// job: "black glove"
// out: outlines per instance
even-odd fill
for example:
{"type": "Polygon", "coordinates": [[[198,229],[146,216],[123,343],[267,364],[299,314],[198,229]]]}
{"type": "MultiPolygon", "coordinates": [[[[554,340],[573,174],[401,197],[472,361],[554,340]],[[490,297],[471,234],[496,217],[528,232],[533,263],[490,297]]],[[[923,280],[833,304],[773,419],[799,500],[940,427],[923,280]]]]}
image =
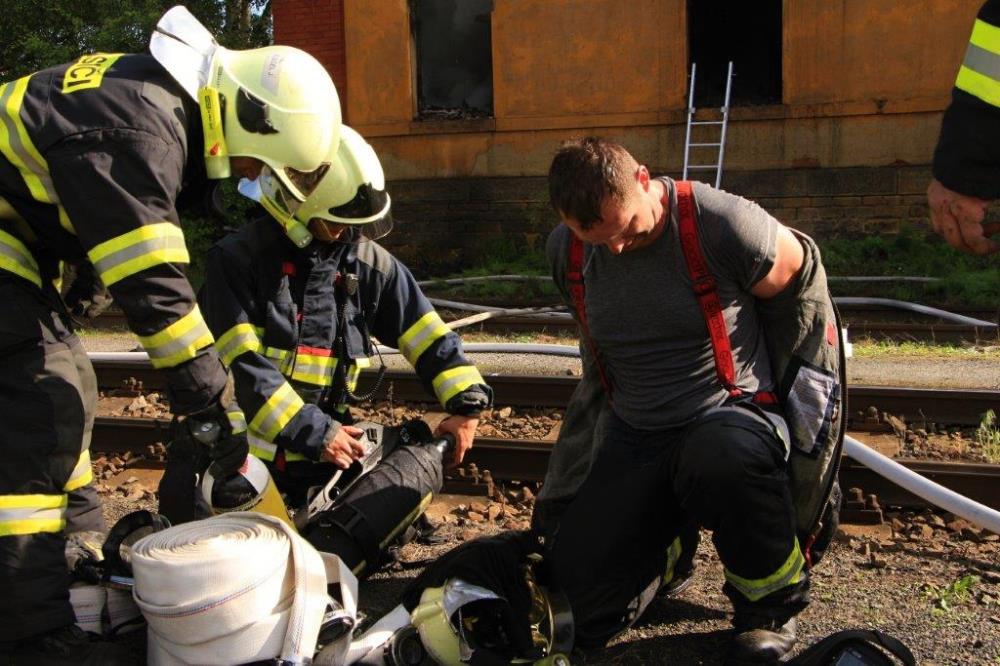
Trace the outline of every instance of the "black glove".
{"type": "Polygon", "coordinates": [[[74,266],[75,276],[71,285],[64,296],[64,301],[70,313],[76,316],[85,316],[89,318],[95,318],[112,305],[113,299],[101,280],[92,264],[88,262],[82,262],[74,266]]]}
{"type": "Polygon", "coordinates": [[[175,446],[179,439],[183,447],[188,442],[204,446],[221,474],[229,474],[238,471],[243,465],[249,452],[246,432],[234,433],[225,408],[217,402],[209,408],[191,415],[177,422],[175,434],[175,446]]]}

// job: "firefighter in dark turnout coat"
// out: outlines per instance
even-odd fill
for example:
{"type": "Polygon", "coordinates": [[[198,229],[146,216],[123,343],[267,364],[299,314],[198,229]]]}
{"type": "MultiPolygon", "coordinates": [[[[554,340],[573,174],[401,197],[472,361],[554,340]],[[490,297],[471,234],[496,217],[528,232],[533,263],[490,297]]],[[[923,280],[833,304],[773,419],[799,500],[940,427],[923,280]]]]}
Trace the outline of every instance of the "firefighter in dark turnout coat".
{"type": "Polygon", "coordinates": [[[959,69],[952,93],[952,102],[945,113],[933,163],[933,178],[927,193],[933,227],[952,246],[972,254],[988,254],[1000,251],[1000,243],[989,236],[1000,232],[1000,223],[983,223],[990,202],[1000,198],[1000,0],[987,0],[980,9],[974,24],[964,60],[959,69]]]}
{"type": "Polygon", "coordinates": [[[308,486],[325,483],[335,465],[345,469],[357,456],[359,431],[351,425],[347,405],[361,369],[376,355],[373,338],[400,350],[450,415],[438,429],[456,435],[456,462],[471,445],[479,413],[491,404],[491,391],[476,368],[464,356],[459,338],[441,320],[404,265],[373,241],[391,230],[390,206],[380,165],[371,147],[356,133],[344,125],[337,157],[330,159],[332,166],[313,194],[293,212],[272,197],[266,179],[261,184],[261,202],[282,225],[269,218],[258,219],[220,242],[210,251],[206,281],[198,297],[221,358],[233,374],[237,401],[246,416],[251,453],[268,462],[281,490],[299,502],[308,486]]]}
{"type": "Polygon", "coordinates": [[[221,426],[211,454],[224,465],[239,466],[246,454],[246,439],[231,432],[220,398],[227,378],[183,270],[189,259],[176,210],[180,194],[204,186],[208,178],[257,172],[264,166],[306,185],[309,173],[321,166],[339,126],[339,105],[332,83],[322,67],[307,54],[283,46],[242,52],[223,50],[183,8],[174,8],[157,26],[167,31],[151,44],[154,55],[94,54],[0,85],[0,296],[6,305],[0,320],[0,412],[5,428],[0,440],[0,590],[0,653],[9,648],[16,663],[116,663],[107,646],[92,644],[75,628],[64,552],[64,529],[101,526],[100,509],[93,492],[76,498],[96,520],[73,521],[71,494],[79,494],[92,479],[88,450],[97,396],[94,371],[77,337],[56,286],[63,262],[77,264],[77,281],[67,293],[70,308],[81,314],[94,311],[106,287],[120,306],[155,367],[164,370],[172,410],[182,417],[174,439],[184,439],[197,425],[217,421],[221,426]]]}

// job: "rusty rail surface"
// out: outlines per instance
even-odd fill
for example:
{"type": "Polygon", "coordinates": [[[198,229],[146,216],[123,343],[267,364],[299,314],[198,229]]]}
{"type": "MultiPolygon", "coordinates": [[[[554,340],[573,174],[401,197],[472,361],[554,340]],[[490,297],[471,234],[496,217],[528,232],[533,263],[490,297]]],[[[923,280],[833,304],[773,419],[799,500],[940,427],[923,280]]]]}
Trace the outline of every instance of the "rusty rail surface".
{"type": "MultiPolygon", "coordinates": [[[[851,416],[872,406],[910,421],[931,421],[943,425],[977,426],[987,409],[1000,410],[1000,391],[908,388],[865,386],[848,386],[848,401],[851,416]]],[[[579,377],[561,376],[541,376],[489,375],[485,377],[494,390],[496,404],[520,407],[565,407],[579,381],[579,377]]],[[[146,363],[127,361],[103,361],[95,363],[99,387],[116,388],[130,381],[141,382],[143,390],[163,390],[163,376],[146,363]]],[[[413,372],[388,371],[379,398],[384,400],[390,384],[394,400],[402,402],[436,402],[413,372]]],[[[374,372],[364,371],[361,376],[359,391],[364,392],[370,389],[374,376],[374,372]]]]}
{"type": "MultiPolygon", "coordinates": [[[[480,470],[489,470],[494,480],[542,481],[547,466],[552,443],[547,441],[479,437],[466,459],[466,464],[474,464],[480,470]]],[[[992,508],[1000,510],[1000,465],[896,459],[904,466],[954,491],[992,508]]],[[[163,441],[168,432],[169,420],[161,419],[99,417],[95,423],[92,449],[97,452],[114,453],[129,450],[138,452],[144,450],[147,445],[163,441]]],[[[875,493],[883,506],[926,507],[927,503],[846,457],[841,465],[840,478],[842,488],[860,487],[866,494],[875,493]]]]}

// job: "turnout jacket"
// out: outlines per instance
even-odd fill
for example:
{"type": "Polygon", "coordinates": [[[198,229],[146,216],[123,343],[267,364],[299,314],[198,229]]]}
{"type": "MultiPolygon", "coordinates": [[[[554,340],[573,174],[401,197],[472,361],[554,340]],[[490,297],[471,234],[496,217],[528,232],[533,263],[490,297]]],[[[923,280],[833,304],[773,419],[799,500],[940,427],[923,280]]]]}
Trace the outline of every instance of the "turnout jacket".
{"type": "Polygon", "coordinates": [[[213,338],[200,313],[184,270],[189,258],[175,205],[185,185],[206,183],[201,154],[202,133],[198,106],[150,55],[90,54],[70,63],[46,69],[0,86],[0,269],[56,297],[51,285],[60,277],[60,262],[91,264],[124,312],[131,330],[137,334],[154,367],[165,370],[172,409],[179,414],[196,412],[210,405],[222,392],[227,378],[212,346],[213,338]]]}
{"type": "Polygon", "coordinates": [[[951,190],[967,195],[989,200],[1000,198],[1000,0],[989,0],[982,5],[975,21],[965,56],[958,72],[952,94],[952,101],[944,115],[939,141],[934,154],[933,167],[934,177],[951,190]]]}
{"type": "Polygon", "coordinates": [[[237,401],[246,416],[251,453],[270,461],[281,451],[286,460],[318,460],[325,443],[346,417],[343,387],[336,384],[339,375],[353,391],[359,373],[375,353],[372,335],[385,344],[399,349],[443,407],[452,414],[472,415],[490,406],[493,394],[476,368],[465,357],[458,336],[445,325],[404,265],[374,241],[355,244],[313,242],[303,250],[296,247],[273,220],[261,217],[220,241],[209,252],[206,280],[199,295],[200,306],[215,337],[219,356],[233,374],[237,401]],[[346,359],[339,358],[338,321],[343,320],[346,359]],[[357,291],[348,296],[347,275],[357,276],[357,291]],[[338,364],[345,359],[347,364],[338,374],[338,364]]]}

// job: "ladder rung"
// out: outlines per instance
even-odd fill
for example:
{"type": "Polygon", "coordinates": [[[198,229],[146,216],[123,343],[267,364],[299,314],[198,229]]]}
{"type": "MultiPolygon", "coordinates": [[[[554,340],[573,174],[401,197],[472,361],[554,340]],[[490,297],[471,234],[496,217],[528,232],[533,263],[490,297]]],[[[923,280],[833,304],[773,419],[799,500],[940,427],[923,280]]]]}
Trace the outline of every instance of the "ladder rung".
{"type": "Polygon", "coordinates": [[[717,147],[723,145],[719,142],[717,143],[690,143],[689,146],[692,147],[717,147]]]}
{"type": "Polygon", "coordinates": [[[722,121],[693,121],[689,124],[694,125],[721,125],[725,123],[722,121]]]}
{"type": "Polygon", "coordinates": [[[690,170],[698,169],[699,170],[715,169],[719,167],[718,163],[713,165],[691,165],[687,167],[690,170]]]}

